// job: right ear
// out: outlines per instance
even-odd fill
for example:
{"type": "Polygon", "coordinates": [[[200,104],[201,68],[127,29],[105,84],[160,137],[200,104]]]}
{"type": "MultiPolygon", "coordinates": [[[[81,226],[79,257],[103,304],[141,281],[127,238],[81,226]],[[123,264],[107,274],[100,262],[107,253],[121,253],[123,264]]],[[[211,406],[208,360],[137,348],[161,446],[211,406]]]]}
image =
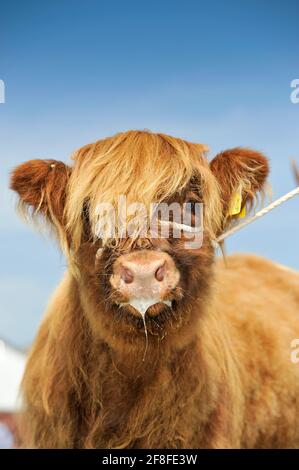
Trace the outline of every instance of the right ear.
{"type": "Polygon", "coordinates": [[[59,231],[64,227],[64,210],[66,195],[66,189],[71,171],[71,168],[62,162],[54,160],[37,160],[31,160],[21,164],[14,169],[11,175],[10,188],[18,193],[20,201],[20,206],[30,213],[32,217],[35,215],[42,215],[59,231]]]}

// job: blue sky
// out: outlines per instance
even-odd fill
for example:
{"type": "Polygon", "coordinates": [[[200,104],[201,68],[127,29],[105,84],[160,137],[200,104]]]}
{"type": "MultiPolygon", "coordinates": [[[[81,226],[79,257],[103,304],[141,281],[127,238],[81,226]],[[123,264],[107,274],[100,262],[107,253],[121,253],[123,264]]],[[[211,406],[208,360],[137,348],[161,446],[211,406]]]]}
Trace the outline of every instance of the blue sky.
{"type": "MultiPolygon", "coordinates": [[[[295,187],[289,164],[290,158],[299,158],[299,106],[290,102],[290,81],[299,77],[299,5],[297,0],[269,0],[161,1],[101,1],[53,0],[49,2],[5,0],[1,3],[0,22],[0,77],[6,84],[6,103],[0,106],[0,335],[20,347],[27,347],[32,340],[49,296],[65,269],[65,262],[56,247],[19,221],[14,212],[14,197],[7,189],[9,171],[20,162],[33,158],[55,158],[67,161],[72,151],[84,144],[119,131],[134,128],[160,131],[210,145],[211,157],[220,150],[238,145],[249,146],[260,150],[270,157],[272,172],[270,180],[275,198],[295,187]]],[[[298,206],[299,201],[295,199],[231,238],[227,244],[228,251],[255,252],[299,270],[298,240],[299,236],[298,206]]]]}

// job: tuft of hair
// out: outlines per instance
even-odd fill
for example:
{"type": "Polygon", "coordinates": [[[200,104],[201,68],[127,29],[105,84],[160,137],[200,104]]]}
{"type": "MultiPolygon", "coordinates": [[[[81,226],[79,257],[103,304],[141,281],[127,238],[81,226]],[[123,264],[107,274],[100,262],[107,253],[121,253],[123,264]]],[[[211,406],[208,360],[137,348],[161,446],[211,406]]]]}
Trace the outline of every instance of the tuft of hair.
{"type": "Polygon", "coordinates": [[[121,133],[85,146],[73,154],[74,166],[68,183],[65,216],[67,223],[67,229],[72,235],[72,244],[75,251],[79,248],[82,238],[84,227],[82,220],[82,214],[87,204],[90,224],[95,227],[97,220],[97,206],[102,203],[108,203],[116,207],[119,196],[126,195],[127,204],[138,202],[143,203],[148,210],[152,203],[159,203],[169,199],[182,191],[194,176],[199,182],[200,190],[204,204],[204,227],[212,236],[216,233],[221,222],[221,205],[219,185],[216,178],[210,170],[205,154],[208,149],[206,145],[192,143],[160,133],[156,134],[148,131],[139,131],[135,130],[121,133]]]}

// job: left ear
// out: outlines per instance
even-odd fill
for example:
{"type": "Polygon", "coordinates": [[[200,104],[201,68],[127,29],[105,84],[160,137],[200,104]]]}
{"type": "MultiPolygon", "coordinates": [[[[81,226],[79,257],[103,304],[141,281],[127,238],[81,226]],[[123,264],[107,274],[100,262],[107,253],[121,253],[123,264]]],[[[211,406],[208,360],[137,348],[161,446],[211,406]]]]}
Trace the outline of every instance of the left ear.
{"type": "Polygon", "coordinates": [[[219,183],[223,207],[224,224],[228,218],[233,216],[229,212],[231,202],[234,195],[238,192],[240,199],[240,205],[242,209],[247,204],[252,207],[257,192],[262,191],[269,173],[269,166],[268,159],[262,154],[256,151],[246,148],[241,148],[237,147],[220,153],[211,161],[210,166],[211,170],[217,179],[219,183]]]}
{"type": "Polygon", "coordinates": [[[63,217],[66,194],[66,189],[71,171],[71,168],[61,162],[54,160],[31,160],[17,166],[13,171],[11,175],[10,188],[18,194],[21,206],[33,217],[37,214],[42,214],[46,219],[53,226],[59,231],[64,229],[63,217]]]}

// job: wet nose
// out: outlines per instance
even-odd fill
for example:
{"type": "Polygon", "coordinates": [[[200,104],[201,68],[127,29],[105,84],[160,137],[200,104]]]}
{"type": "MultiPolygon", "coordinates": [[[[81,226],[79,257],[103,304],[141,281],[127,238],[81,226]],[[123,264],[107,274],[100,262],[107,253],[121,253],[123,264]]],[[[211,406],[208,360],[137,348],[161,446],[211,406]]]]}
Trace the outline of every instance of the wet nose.
{"type": "Polygon", "coordinates": [[[110,279],[111,285],[128,299],[137,298],[152,298],[161,299],[178,284],[179,278],[179,273],[172,258],[167,253],[148,250],[143,250],[120,256],[113,265],[113,273],[110,279]]]}

